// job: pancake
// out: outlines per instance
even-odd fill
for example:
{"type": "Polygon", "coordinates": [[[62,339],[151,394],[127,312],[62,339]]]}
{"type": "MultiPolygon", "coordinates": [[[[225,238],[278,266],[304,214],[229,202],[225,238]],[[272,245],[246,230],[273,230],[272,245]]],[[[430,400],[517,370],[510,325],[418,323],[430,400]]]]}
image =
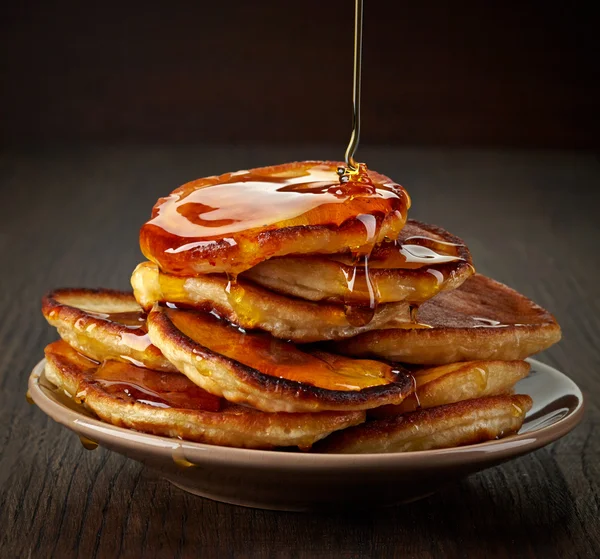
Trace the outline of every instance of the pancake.
{"type": "Polygon", "coordinates": [[[47,360],[45,372],[46,379],[75,398],[106,422],[143,432],[216,445],[263,449],[297,446],[305,449],[335,430],[358,424],[364,420],[364,412],[327,412],[306,414],[264,413],[248,407],[231,404],[202,390],[181,374],[163,373],[121,362],[109,360],[100,365],[79,354],[64,342],[51,343],[45,350],[47,360]]]}
{"type": "Polygon", "coordinates": [[[522,426],[526,413],[532,406],[532,399],[526,395],[505,395],[474,399],[412,412],[387,419],[371,421],[332,435],[323,441],[315,448],[318,452],[352,454],[420,451],[469,445],[500,438],[516,433],[522,426]]]}
{"type": "Polygon", "coordinates": [[[561,329],[551,314],[521,294],[498,282],[476,273],[455,290],[443,292],[419,307],[418,320],[430,328],[408,328],[373,331],[333,344],[334,351],[353,356],[364,356],[414,364],[446,364],[460,361],[483,360],[521,360],[549,347],[561,339],[561,329]]]}
{"type": "Polygon", "coordinates": [[[274,258],[263,262],[244,272],[243,276],[274,291],[312,301],[321,301],[370,304],[373,299],[381,303],[405,301],[414,304],[423,302],[441,291],[456,289],[474,272],[470,252],[462,240],[435,226],[409,220],[401,232],[396,242],[385,242],[375,247],[368,258],[366,268],[364,258],[355,266],[351,257],[347,255],[299,255],[274,258]]]}
{"type": "Polygon", "coordinates": [[[142,252],[165,272],[185,276],[221,272],[237,274],[269,258],[291,254],[335,253],[347,251],[368,252],[373,245],[386,239],[395,239],[405,223],[410,200],[403,188],[384,176],[361,166],[361,171],[342,180],[336,172],[341,162],[306,161],[260,168],[204,178],[184,184],[154,206],[151,219],[141,228],[140,241],[142,252]]]}
{"type": "Polygon", "coordinates": [[[246,404],[266,412],[313,412],[329,410],[364,410],[387,404],[399,404],[413,389],[412,377],[401,370],[377,361],[352,359],[319,351],[305,351],[288,342],[277,339],[263,332],[246,332],[207,313],[157,306],[149,313],[147,321],[150,339],[177,368],[197,385],[211,393],[233,402],[246,404]]]}
{"type": "Polygon", "coordinates": [[[136,299],[144,309],[148,310],[157,302],[170,303],[207,311],[215,311],[222,317],[246,329],[256,328],[267,331],[277,338],[301,342],[341,339],[374,329],[389,328],[410,321],[410,307],[406,302],[382,304],[366,316],[360,315],[356,316],[346,311],[343,306],[311,302],[274,293],[240,277],[235,284],[229,282],[225,276],[214,274],[185,278],[160,272],[156,264],[145,262],[137,266],[132,275],[131,281],[136,299]]]}
{"type": "Polygon", "coordinates": [[[42,301],[42,311],[49,324],[57,328],[60,337],[82,354],[97,361],[112,359],[129,362],[160,371],[175,372],[176,369],[151,342],[147,334],[145,313],[136,301],[132,293],[106,289],[58,289],[47,294],[42,301]]]}
{"type": "Polygon", "coordinates": [[[415,392],[407,397],[401,404],[384,406],[370,411],[372,417],[381,418],[393,416],[420,408],[424,409],[470,399],[512,393],[515,384],[529,374],[530,366],[526,361],[472,361],[432,367],[411,369],[415,382],[415,392]]]}

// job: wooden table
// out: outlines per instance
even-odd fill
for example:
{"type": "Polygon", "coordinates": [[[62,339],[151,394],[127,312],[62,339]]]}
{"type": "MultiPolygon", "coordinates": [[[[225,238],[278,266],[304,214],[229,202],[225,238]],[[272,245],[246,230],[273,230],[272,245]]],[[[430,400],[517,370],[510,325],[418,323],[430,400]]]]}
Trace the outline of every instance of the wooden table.
{"type": "Polygon", "coordinates": [[[39,299],[46,290],[60,286],[100,286],[128,288],[130,270],[141,260],[136,235],[157,197],[191,178],[291,159],[338,157],[341,150],[322,148],[218,148],[184,147],[57,150],[2,155],[0,166],[3,199],[0,208],[0,296],[0,558],[31,557],[357,557],[390,556],[403,557],[522,556],[546,558],[596,557],[600,549],[600,375],[597,332],[600,323],[599,266],[600,164],[592,154],[441,151],[361,150],[360,155],[373,168],[389,174],[407,187],[413,198],[412,216],[444,226],[469,242],[478,270],[515,287],[555,313],[564,330],[564,340],[539,358],[569,374],[588,397],[584,423],[563,440],[529,455],[474,476],[410,506],[337,515],[284,513],[245,509],[187,495],[130,460],[102,449],[85,451],[75,436],[25,401],[26,380],[32,367],[41,358],[44,345],[58,337],[39,313],[39,299]]]}

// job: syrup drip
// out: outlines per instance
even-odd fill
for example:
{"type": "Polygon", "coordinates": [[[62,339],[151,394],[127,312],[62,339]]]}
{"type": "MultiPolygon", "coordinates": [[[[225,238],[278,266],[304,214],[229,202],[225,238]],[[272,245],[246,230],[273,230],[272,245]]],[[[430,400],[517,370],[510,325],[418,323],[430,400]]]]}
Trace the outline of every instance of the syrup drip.
{"type": "Polygon", "coordinates": [[[26,401],[31,405],[35,405],[35,403],[31,395],[29,390],[27,390],[26,393],[26,401]]]}
{"type": "MultiPolygon", "coordinates": [[[[346,281],[347,289],[344,299],[344,313],[349,323],[354,326],[363,326],[369,323],[373,318],[377,309],[379,294],[369,271],[369,260],[380,233],[380,224],[374,215],[361,214],[356,217],[364,226],[366,234],[366,241],[361,248],[351,251],[352,272],[341,269],[346,281]],[[368,302],[366,305],[363,297],[366,292],[368,296],[368,302]]],[[[361,169],[366,168],[362,163],[359,167],[359,174],[361,169]]]]}
{"type": "MultiPolygon", "coordinates": [[[[406,295],[408,301],[414,304],[420,303],[436,295],[444,285],[456,268],[449,264],[465,262],[464,258],[459,255],[459,248],[465,245],[451,243],[424,236],[412,236],[407,239],[377,244],[374,239],[372,243],[367,242],[358,253],[329,255],[328,260],[340,263],[339,270],[340,279],[345,279],[347,292],[343,302],[352,307],[377,305],[381,293],[378,284],[379,270],[423,270],[419,275],[409,277],[414,289],[410,295],[406,295]]],[[[382,286],[384,298],[386,288],[384,283],[382,286]]],[[[374,232],[376,240],[379,231],[374,232]]],[[[371,241],[371,235],[367,235],[371,241]]]]}
{"type": "Polygon", "coordinates": [[[179,445],[174,449],[172,456],[173,462],[178,466],[183,469],[187,469],[192,467],[196,467],[196,465],[188,460],[185,455],[183,448],[179,445]]]}
{"type": "Polygon", "coordinates": [[[524,411],[521,407],[516,404],[513,403],[512,406],[512,415],[515,417],[520,417],[523,415],[524,411]]]}
{"type": "MultiPolygon", "coordinates": [[[[465,261],[462,257],[458,256],[456,250],[449,247],[443,247],[433,248],[419,244],[412,244],[407,241],[389,241],[374,247],[371,256],[371,267],[389,269],[417,269],[430,266],[436,266],[447,263],[465,261]]],[[[329,255],[330,259],[347,265],[352,261],[344,254],[329,255]]],[[[424,240],[438,244],[437,240],[423,237],[424,240]]],[[[457,247],[461,245],[452,245],[457,247]]]]}
{"type": "Polygon", "coordinates": [[[237,274],[227,274],[227,275],[228,282],[225,289],[229,303],[236,314],[240,322],[241,322],[252,327],[260,322],[261,316],[258,310],[247,303],[245,296],[245,290],[243,286],[238,283],[237,274]]]}
{"type": "Polygon", "coordinates": [[[85,449],[89,451],[95,450],[99,447],[98,443],[84,436],[80,435],[79,438],[81,443],[84,448],[85,449]]]}
{"type": "Polygon", "coordinates": [[[475,378],[478,385],[479,390],[482,392],[487,388],[489,373],[487,369],[481,367],[477,367],[474,371],[476,374],[475,378]]]}
{"type": "Polygon", "coordinates": [[[413,384],[413,392],[409,397],[414,403],[414,409],[418,409],[421,407],[421,403],[418,392],[418,388],[419,384],[416,377],[413,375],[411,375],[412,380],[413,384]]]}
{"type": "MultiPolygon", "coordinates": [[[[165,308],[166,315],[182,333],[209,350],[227,357],[272,377],[283,378],[332,390],[352,391],[374,386],[384,385],[395,381],[398,372],[387,364],[369,360],[356,360],[317,351],[312,352],[302,351],[292,343],[283,341],[261,332],[245,332],[209,314],[165,308]]],[[[197,358],[202,359],[202,352],[198,349],[197,358]]]]}
{"type": "Polygon", "coordinates": [[[126,399],[135,402],[153,406],[159,408],[178,408],[216,412],[220,410],[221,403],[220,398],[208,393],[193,383],[183,375],[175,373],[163,373],[112,360],[107,360],[100,365],[93,375],[93,381],[100,385],[108,394],[126,399]]]}

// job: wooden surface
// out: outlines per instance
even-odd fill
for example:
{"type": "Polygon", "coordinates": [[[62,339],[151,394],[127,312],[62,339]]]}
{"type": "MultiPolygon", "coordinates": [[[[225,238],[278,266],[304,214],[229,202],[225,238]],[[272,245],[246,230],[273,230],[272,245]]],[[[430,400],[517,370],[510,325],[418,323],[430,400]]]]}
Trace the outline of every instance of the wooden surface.
{"type": "MultiPolygon", "coordinates": [[[[186,142],[345,143],[350,133],[354,1],[342,0],[188,2],[180,4],[137,0],[100,2],[24,0],[6,3],[0,21],[0,145],[84,142],[186,142]]],[[[592,2],[575,2],[568,6],[541,0],[466,1],[430,0],[426,2],[365,1],[363,78],[362,139],[370,142],[453,146],[600,147],[597,123],[600,118],[599,40],[592,2]]]]}
{"type": "Polygon", "coordinates": [[[564,340],[539,358],[571,375],[588,397],[584,423],[560,442],[467,479],[413,505],[384,510],[352,511],[340,515],[279,513],[234,507],[187,495],[129,460],[102,449],[86,452],[74,435],[25,402],[26,381],[31,368],[41,358],[44,345],[57,337],[39,313],[39,299],[45,291],[58,286],[101,286],[127,288],[129,274],[140,258],[136,235],[156,198],[183,182],[199,176],[292,159],[338,157],[341,151],[323,148],[249,149],[191,147],[60,151],[2,155],[0,162],[3,199],[0,208],[0,364],[0,557],[345,557],[533,557],[546,558],[596,557],[600,548],[600,389],[598,265],[600,166],[594,155],[561,153],[429,152],[386,149],[360,151],[361,159],[405,185],[413,197],[412,216],[442,225],[469,242],[478,270],[517,288],[555,313],[564,330],[564,340]]]}

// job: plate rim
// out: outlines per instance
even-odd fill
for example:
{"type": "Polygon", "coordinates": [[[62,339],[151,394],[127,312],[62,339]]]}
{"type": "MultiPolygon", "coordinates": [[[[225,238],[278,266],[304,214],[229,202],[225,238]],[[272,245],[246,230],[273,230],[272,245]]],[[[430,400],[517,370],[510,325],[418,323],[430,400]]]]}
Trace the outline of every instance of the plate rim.
{"type": "Polygon", "coordinates": [[[578,403],[574,410],[550,425],[539,429],[495,440],[457,447],[409,452],[350,454],[298,453],[273,450],[249,449],[214,445],[140,432],[108,423],[77,412],[46,395],[38,382],[46,362],[44,357],[33,368],[28,379],[28,389],[33,402],[52,420],[63,425],[77,434],[81,431],[101,433],[106,437],[114,437],[120,441],[135,438],[138,443],[147,444],[149,448],[174,451],[178,450],[191,452],[205,460],[230,464],[243,462],[246,466],[256,464],[262,468],[270,466],[277,467],[285,466],[304,469],[312,467],[319,468],[326,466],[351,467],[370,466],[374,461],[380,467],[386,464],[399,465],[423,464],[423,460],[445,461],[463,455],[469,455],[470,462],[483,461],[522,454],[535,450],[563,437],[577,426],[582,420],[585,406],[583,393],[574,381],[556,368],[534,359],[526,359],[531,365],[540,367],[560,376],[571,385],[571,389],[578,398],[578,403]],[[79,425],[78,431],[72,428],[72,424],[79,425]],[[62,421],[58,416],[66,416],[62,421]]]}

